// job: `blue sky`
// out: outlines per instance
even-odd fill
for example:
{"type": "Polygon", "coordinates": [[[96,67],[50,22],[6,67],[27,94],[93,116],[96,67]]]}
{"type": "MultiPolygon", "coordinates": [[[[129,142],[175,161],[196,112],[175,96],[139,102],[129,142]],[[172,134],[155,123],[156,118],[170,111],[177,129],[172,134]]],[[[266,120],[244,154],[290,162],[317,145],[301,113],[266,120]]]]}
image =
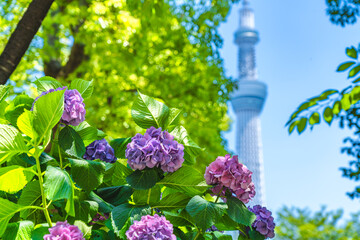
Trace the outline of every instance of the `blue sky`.
{"type": "MultiPolygon", "coordinates": [[[[347,166],[349,158],[345,155],[340,153],[343,138],[352,133],[348,130],[340,130],[336,121],[331,128],[323,123],[312,131],[307,131],[300,136],[296,133],[289,136],[284,125],[293,111],[308,98],[317,95],[326,89],[342,89],[350,83],[344,74],[334,72],[338,65],[347,59],[345,55],[345,48],[353,45],[357,46],[360,41],[360,23],[344,28],[331,24],[325,11],[326,7],[325,0],[320,1],[306,0],[296,2],[279,0],[267,1],[251,0],[251,7],[255,10],[256,22],[256,27],[260,34],[260,42],[257,46],[257,62],[259,79],[268,85],[268,97],[261,116],[264,153],[266,192],[267,206],[274,211],[278,210],[282,205],[302,207],[308,207],[313,210],[318,210],[322,204],[331,209],[343,208],[347,216],[351,212],[360,211],[359,201],[350,199],[345,193],[354,189],[355,183],[341,176],[340,166],[347,166]]],[[[222,24],[219,29],[224,41],[224,45],[221,51],[227,74],[237,78],[237,48],[234,44],[234,33],[238,27],[238,11],[240,4],[233,7],[226,23],[222,24]]],[[[223,135],[229,142],[229,148],[235,150],[234,124],[231,131],[223,135]]],[[[230,106],[230,115],[234,119],[234,115],[230,106]]]]}

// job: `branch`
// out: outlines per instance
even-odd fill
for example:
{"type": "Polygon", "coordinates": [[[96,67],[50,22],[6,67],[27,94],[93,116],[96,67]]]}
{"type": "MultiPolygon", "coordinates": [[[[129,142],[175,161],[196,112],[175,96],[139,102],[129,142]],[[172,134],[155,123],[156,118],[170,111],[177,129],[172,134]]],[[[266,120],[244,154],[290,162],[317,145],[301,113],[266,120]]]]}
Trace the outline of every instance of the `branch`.
{"type": "Polygon", "coordinates": [[[7,43],[0,57],[0,84],[2,85],[6,83],[8,79],[14,71],[28,48],[32,40],[40,27],[43,20],[47,14],[54,0],[33,0],[29,5],[27,9],[7,43]]]}

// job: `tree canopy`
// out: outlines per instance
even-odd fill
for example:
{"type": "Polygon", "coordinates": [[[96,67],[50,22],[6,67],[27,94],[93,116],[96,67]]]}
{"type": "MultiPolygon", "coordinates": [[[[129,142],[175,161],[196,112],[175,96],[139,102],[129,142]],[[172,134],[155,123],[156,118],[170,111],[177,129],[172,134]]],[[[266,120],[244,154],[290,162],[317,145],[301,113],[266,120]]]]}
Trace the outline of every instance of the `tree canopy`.
{"type": "MultiPolygon", "coordinates": [[[[181,107],[185,126],[188,131],[197,132],[195,141],[207,150],[200,157],[200,169],[217,156],[224,154],[224,143],[220,133],[228,128],[229,121],[226,102],[234,83],[225,75],[219,49],[223,42],[217,31],[219,24],[224,21],[234,0],[200,1],[191,0],[183,1],[131,1],[107,0],[103,1],[81,0],[57,0],[53,4],[40,29],[13,75],[10,78],[10,84],[23,89],[42,75],[52,76],[66,84],[77,77],[95,82],[94,96],[86,101],[87,111],[87,120],[101,129],[107,129],[109,135],[123,137],[133,136],[138,129],[130,119],[130,108],[138,89],[159,99],[167,102],[169,106],[181,107]]],[[[6,43],[9,35],[13,30],[31,0],[7,0],[0,4],[1,19],[0,50],[6,43]]]]}
{"type": "Polygon", "coordinates": [[[291,208],[283,207],[278,213],[276,232],[277,239],[282,240],[292,239],[293,240],[348,240],[357,239],[360,228],[359,217],[359,213],[351,215],[351,219],[347,220],[341,219],[343,215],[343,210],[332,211],[328,211],[323,207],[320,211],[312,212],[307,209],[291,208]]]}

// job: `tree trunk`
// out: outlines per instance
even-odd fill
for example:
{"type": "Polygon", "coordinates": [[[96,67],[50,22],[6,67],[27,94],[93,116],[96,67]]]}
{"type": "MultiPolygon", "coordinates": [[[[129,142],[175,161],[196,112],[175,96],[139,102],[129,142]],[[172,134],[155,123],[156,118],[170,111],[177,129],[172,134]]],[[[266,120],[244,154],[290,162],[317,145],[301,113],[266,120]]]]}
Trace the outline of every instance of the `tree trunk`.
{"type": "Polygon", "coordinates": [[[43,20],[47,14],[54,0],[33,0],[29,5],[27,9],[7,43],[0,57],[0,83],[1,85],[5,84],[10,76],[14,71],[28,48],[32,40],[40,27],[43,20]]]}

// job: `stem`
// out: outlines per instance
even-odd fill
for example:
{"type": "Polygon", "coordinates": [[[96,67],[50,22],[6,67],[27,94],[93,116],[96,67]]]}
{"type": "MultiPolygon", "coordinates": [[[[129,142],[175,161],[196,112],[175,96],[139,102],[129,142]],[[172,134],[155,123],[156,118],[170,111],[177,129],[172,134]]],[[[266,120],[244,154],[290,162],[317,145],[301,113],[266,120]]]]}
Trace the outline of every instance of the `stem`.
{"type": "Polygon", "coordinates": [[[150,202],[151,192],[151,187],[148,192],[147,201],[148,206],[150,202]]]}
{"type": "Polygon", "coordinates": [[[200,231],[198,231],[197,234],[194,239],[195,240],[200,236],[200,231]]]}
{"type": "Polygon", "coordinates": [[[60,168],[63,169],[62,158],[61,152],[60,145],[58,145],[58,149],[60,164],[60,168]]]}
{"type": "Polygon", "coordinates": [[[217,197],[215,201],[215,203],[217,203],[219,199],[224,186],[223,185],[217,195],[217,197]]]}
{"type": "Polygon", "coordinates": [[[43,208],[42,208],[46,219],[49,225],[49,227],[52,227],[52,222],[49,213],[47,209],[48,208],[45,195],[44,192],[43,184],[43,180],[40,163],[38,154],[35,155],[37,156],[35,156],[37,168],[39,181],[41,193],[42,198],[42,202],[43,208]]]}

